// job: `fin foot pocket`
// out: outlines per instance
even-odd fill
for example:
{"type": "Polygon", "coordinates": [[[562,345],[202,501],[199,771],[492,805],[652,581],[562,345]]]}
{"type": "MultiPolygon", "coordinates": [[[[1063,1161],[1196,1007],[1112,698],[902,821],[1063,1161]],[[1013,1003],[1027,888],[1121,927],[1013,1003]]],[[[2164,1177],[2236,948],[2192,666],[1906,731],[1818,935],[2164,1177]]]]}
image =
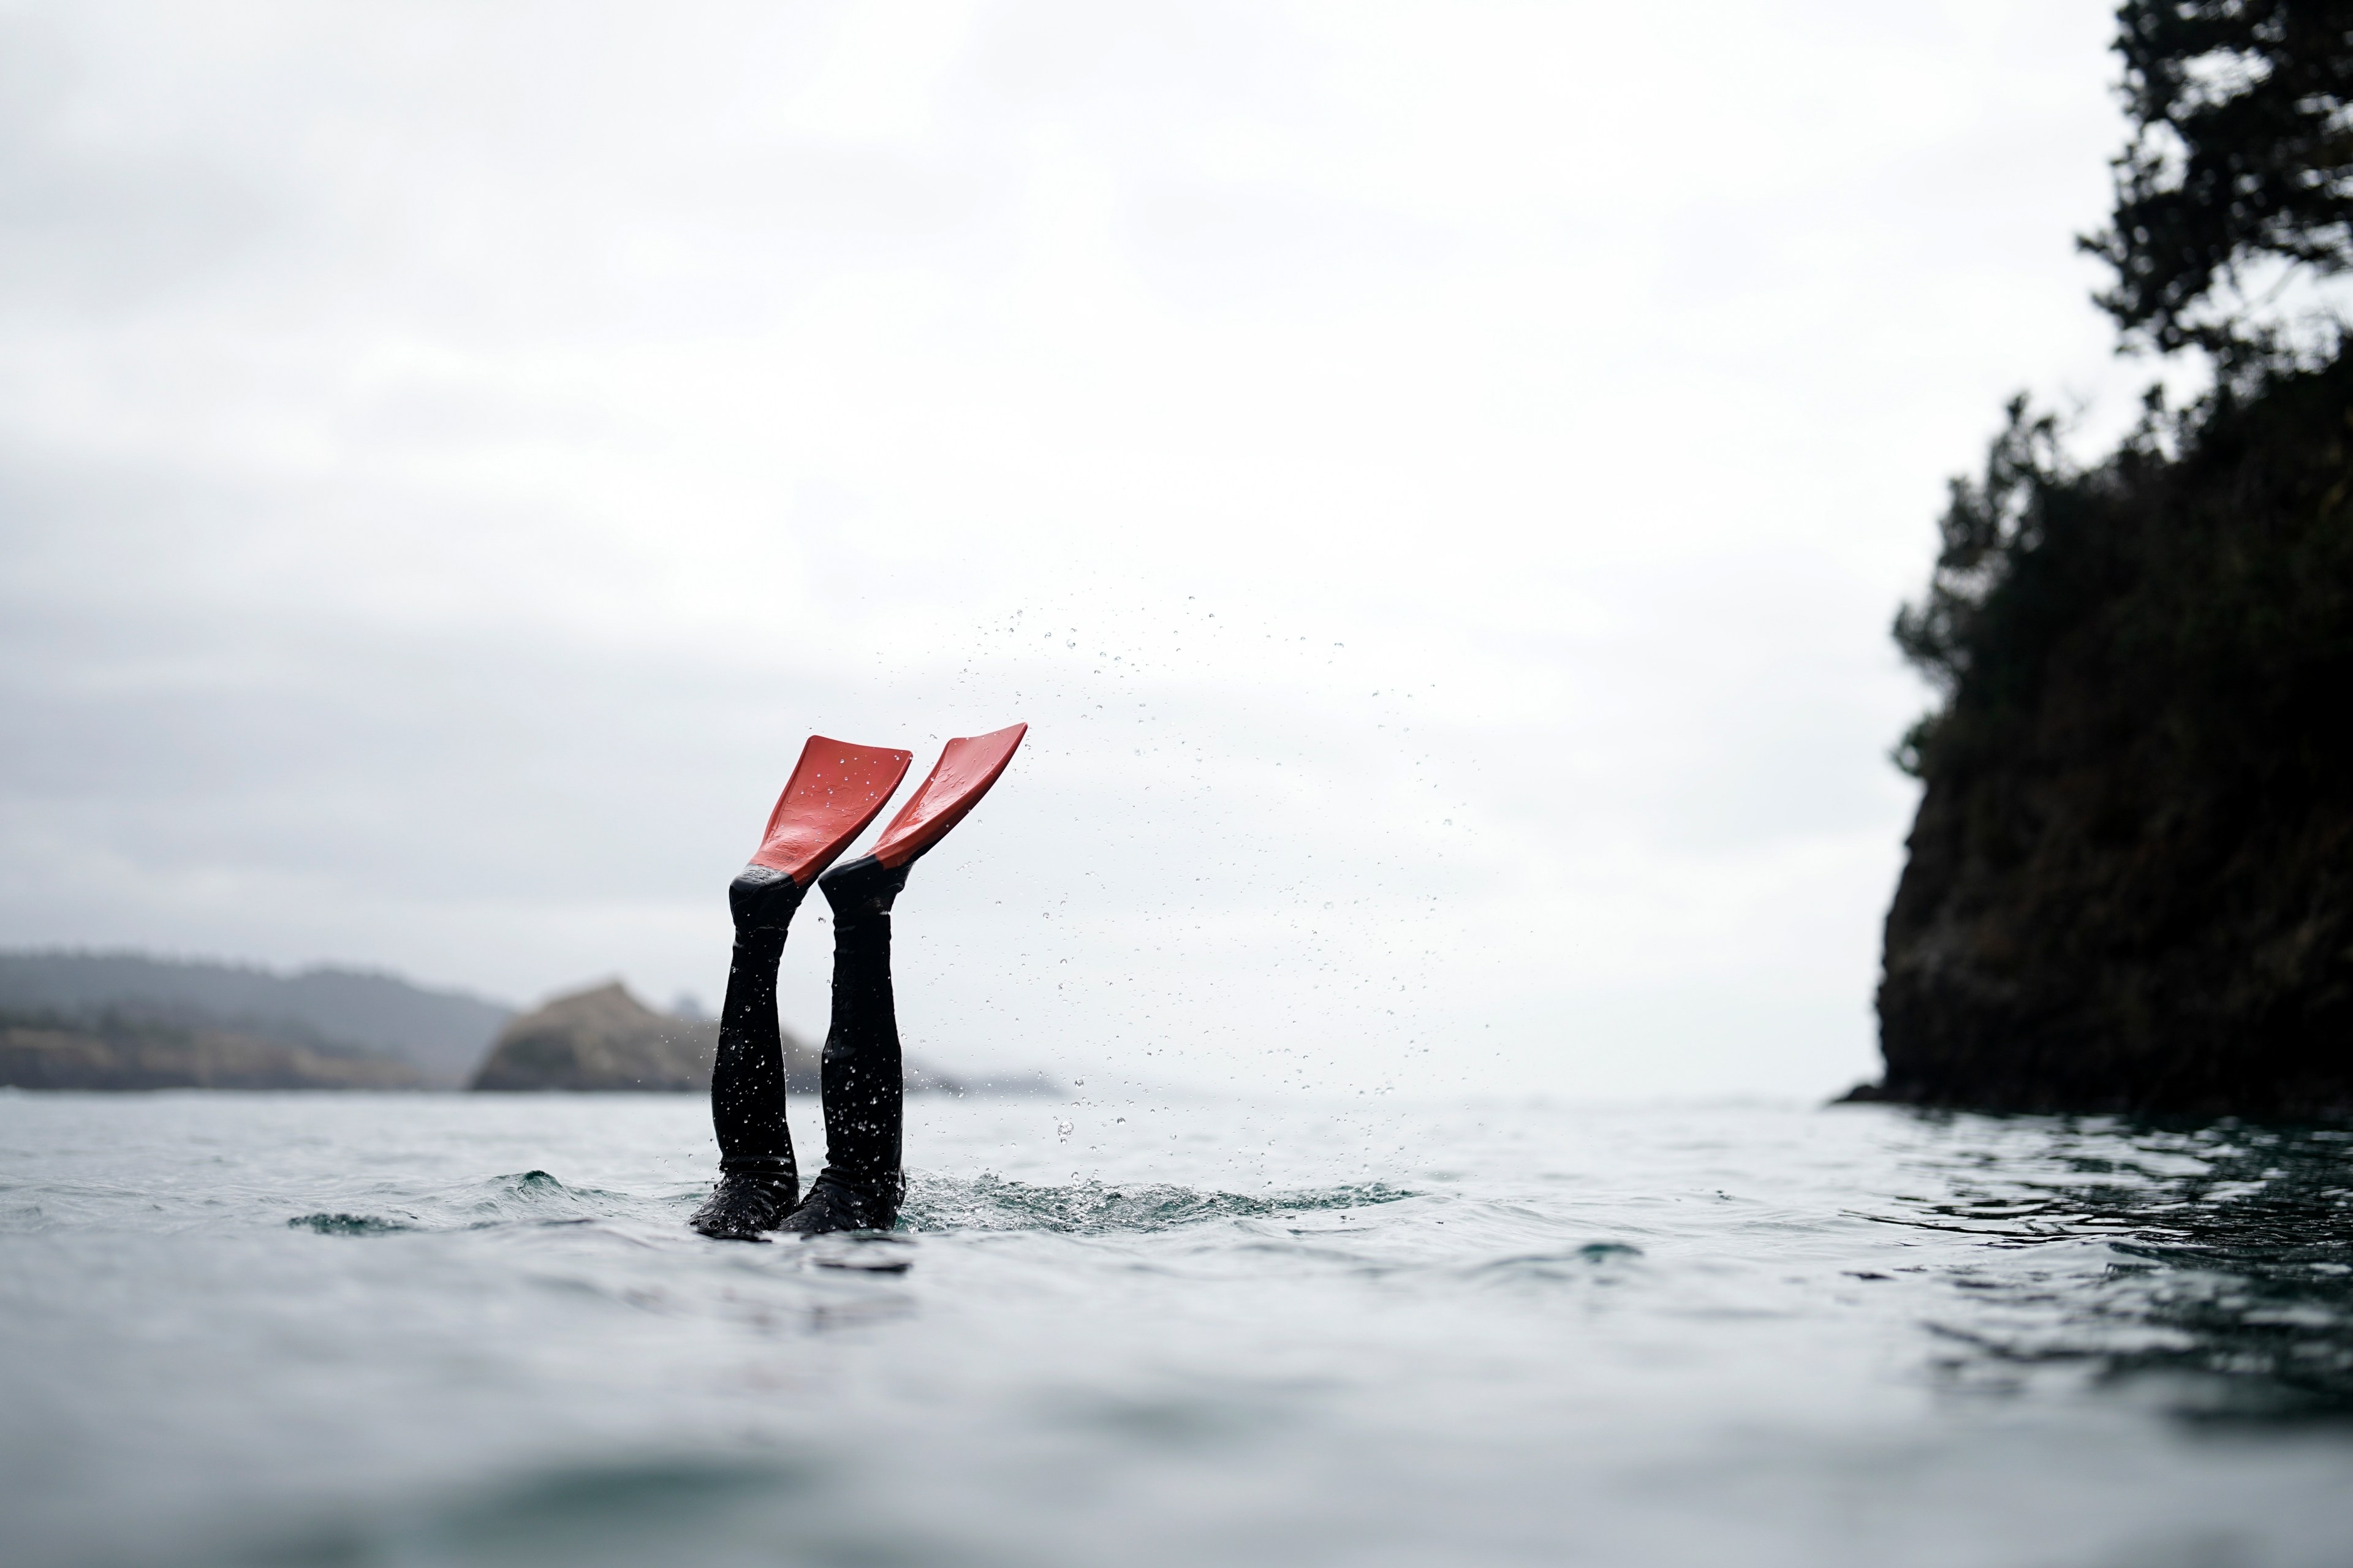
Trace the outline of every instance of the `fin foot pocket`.
{"type": "Polygon", "coordinates": [[[787,872],[756,864],[747,865],[729,885],[729,906],[737,932],[773,931],[781,935],[786,929],[807,889],[787,872]]]}
{"type": "Polygon", "coordinates": [[[835,868],[820,878],[818,885],[839,921],[890,914],[896,896],[905,888],[910,868],[906,863],[890,868],[870,854],[835,868]]]}

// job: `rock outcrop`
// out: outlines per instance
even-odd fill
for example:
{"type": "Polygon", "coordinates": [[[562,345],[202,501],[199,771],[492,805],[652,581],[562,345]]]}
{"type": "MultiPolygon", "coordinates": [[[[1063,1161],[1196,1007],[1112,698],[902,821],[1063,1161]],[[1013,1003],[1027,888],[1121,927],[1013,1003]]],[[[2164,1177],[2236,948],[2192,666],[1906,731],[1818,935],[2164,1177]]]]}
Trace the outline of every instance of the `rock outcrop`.
{"type": "MultiPolygon", "coordinates": [[[[513,1020],[498,1037],[470,1087],[477,1090],[704,1091],[709,1088],[717,1037],[716,1021],[681,1018],[651,1011],[616,982],[554,999],[535,1012],[513,1020]]],[[[788,1092],[815,1096],[820,1091],[818,1049],[787,1032],[784,1036],[788,1092]]],[[[908,1089],[962,1090],[956,1081],[908,1062],[904,1072],[908,1089]]]]}
{"type": "MultiPolygon", "coordinates": [[[[470,1086],[475,1090],[686,1091],[708,1089],[716,1039],[717,1023],[660,1015],[642,1005],[617,982],[560,997],[509,1023],[495,1040],[470,1086]]],[[[787,1037],[788,1068],[804,1066],[814,1089],[814,1056],[804,1044],[787,1037]]]]}

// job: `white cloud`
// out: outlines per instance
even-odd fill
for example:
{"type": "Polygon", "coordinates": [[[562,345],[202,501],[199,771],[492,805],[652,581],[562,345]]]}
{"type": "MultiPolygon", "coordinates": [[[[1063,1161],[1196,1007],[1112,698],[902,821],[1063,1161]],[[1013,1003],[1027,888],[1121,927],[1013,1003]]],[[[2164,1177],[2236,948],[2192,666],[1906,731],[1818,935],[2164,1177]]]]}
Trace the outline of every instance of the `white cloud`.
{"type": "MultiPolygon", "coordinates": [[[[0,283],[0,698],[15,743],[0,773],[0,941],[126,942],[275,961],[362,960],[522,998],[617,969],[651,996],[718,994],[725,930],[718,896],[807,731],[914,746],[1028,718],[1033,745],[910,894],[902,994],[912,1041],[944,1059],[1274,1083],[1307,1061],[1321,1080],[1609,1092],[1831,1090],[1872,1069],[1868,989],[1911,796],[1882,752],[1923,699],[1885,644],[1885,620],[1924,572],[1943,474],[1968,464],[2011,387],[2121,385],[2069,236],[2100,219],[2110,145],[2106,5],[1718,5],[1662,9],[1492,4],[566,7],[27,6],[13,37],[53,63],[0,132],[15,266],[0,283]]],[[[792,954],[787,1016],[819,1025],[823,932],[812,923],[792,954]]]]}

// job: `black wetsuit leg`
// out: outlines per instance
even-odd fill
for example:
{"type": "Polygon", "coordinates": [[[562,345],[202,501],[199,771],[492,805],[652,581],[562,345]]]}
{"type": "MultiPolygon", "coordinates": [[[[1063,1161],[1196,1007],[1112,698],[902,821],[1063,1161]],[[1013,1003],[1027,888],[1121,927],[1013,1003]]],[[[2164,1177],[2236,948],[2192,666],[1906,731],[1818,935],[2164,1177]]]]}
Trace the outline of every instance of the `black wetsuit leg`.
{"type": "Polygon", "coordinates": [[[786,1079],[776,993],[786,932],[755,931],[736,934],[723,1011],[712,1088],[712,1118],[723,1172],[748,1171],[797,1175],[786,1114],[786,1079]]]}
{"type": "Polygon", "coordinates": [[[712,1079],[712,1111],[721,1158],[721,1182],[691,1223],[707,1235],[740,1240],[776,1227],[799,1200],[799,1184],[786,1114],[786,1077],[776,998],[778,972],[789,921],[802,892],[789,877],[754,868],[739,877],[730,889],[735,935],[712,1079]]]}
{"type": "Polygon", "coordinates": [[[782,1228],[813,1233],[846,1229],[888,1229],[895,1225],[904,1189],[902,1164],[903,1073],[892,976],[892,904],[906,880],[907,866],[887,869],[868,857],[838,868],[818,880],[836,916],[831,1019],[821,1058],[820,1077],[828,1162],[807,1200],[782,1228]]]}

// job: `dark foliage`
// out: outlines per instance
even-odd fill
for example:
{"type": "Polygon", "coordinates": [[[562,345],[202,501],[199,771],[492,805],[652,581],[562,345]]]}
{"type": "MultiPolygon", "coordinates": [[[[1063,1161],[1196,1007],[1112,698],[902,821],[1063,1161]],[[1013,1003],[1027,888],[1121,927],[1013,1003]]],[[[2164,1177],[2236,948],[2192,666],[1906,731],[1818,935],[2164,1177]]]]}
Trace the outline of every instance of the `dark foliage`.
{"type": "Polygon", "coordinates": [[[2335,274],[2353,263],[2353,0],[2126,0],[2117,12],[2124,98],[2135,133],[2115,162],[2116,207],[2109,228],[2079,243],[2114,266],[2117,282],[2099,300],[2125,330],[2168,352],[2194,344],[2215,350],[2225,361],[2264,356],[2270,346],[2263,332],[2227,317],[2197,315],[2213,289],[2252,262],[2271,258],[2335,274]]]}
{"type": "Polygon", "coordinates": [[[2353,726],[2317,723],[2353,687],[2353,356],[2316,370],[2274,370],[2245,398],[2219,395],[2170,420],[2152,394],[2143,424],[2107,460],[2086,469],[2071,466],[2059,447],[2055,422],[2014,399],[1979,479],[1955,479],[1927,595],[1898,612],[1893,633],[1901,648],[1945,693],[1946,701],[1908,734],[1898,760],[1921,777],[1967,767],[2018,742],[2041,715],[2052,659],[2065,643],[2105,648],[2119,682],[2167,704],[2178,733],[2215,764],[2313,785],[2329,769],[2353,762],[2353,726]]]}
{"type": "MultiPolygon", "coordinates": [[[[1995,593],[2010,581],[2012,562],[2034,552],[2043,542],[2052,505],[2066,506],[2067,471],[2053,417],[2033,415],[2022,395],[2009,405],[2005,427],[1991,445],[1982,476],[1957,477],[1949,481],[1949,502],[1939,522],[1941,547],[1926,597],[1899,610],[1892,633],[1906,658],[1936,684],[1949,704],[1974,667],[1986,666],[1986,675],[1972,685],[1972,695],[1982,700],[2001,684],[2000,621],[2016,618],[2018,595],[1995,593]]],[[[1895,749],[1894,759],[1905,772],[1919,775],[1924,752],[1942,722],[1943,712],[1932,712],[1915,725],[1895,749]]]]}

